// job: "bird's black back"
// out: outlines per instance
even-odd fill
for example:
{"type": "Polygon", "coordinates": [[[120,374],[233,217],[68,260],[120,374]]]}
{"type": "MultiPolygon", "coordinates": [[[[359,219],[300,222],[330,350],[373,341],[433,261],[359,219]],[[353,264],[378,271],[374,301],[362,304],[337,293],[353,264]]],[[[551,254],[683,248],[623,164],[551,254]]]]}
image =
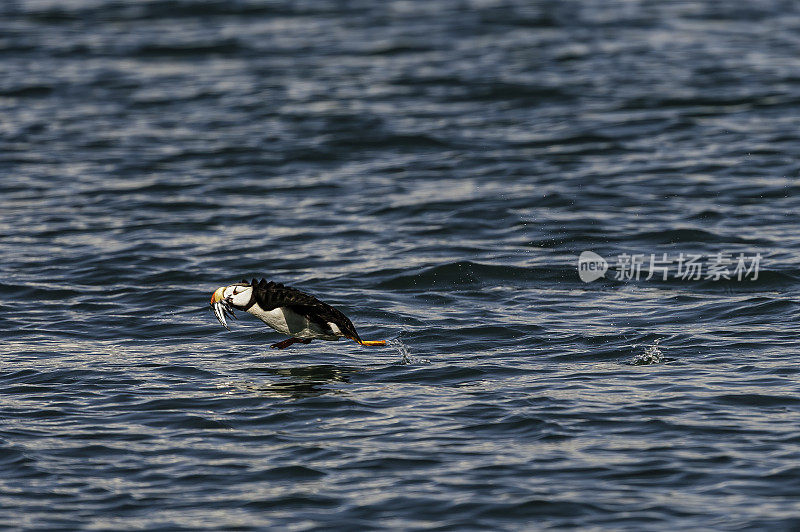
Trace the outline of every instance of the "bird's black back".
{"type": "Polygon", "coordinates": [[[326,330],[330,329],[328,322],[335,323],[343,334],[360,341],[360,337],[351,321],[339,310],[319,300],[313,296],[291,287],[271,281],[267,282],[263,277],[260,281],[254,279],[249,283],[242,281],[253,288],[253,301],[266,311],[281,307],[286,307],[320,325],[326,330]]]}

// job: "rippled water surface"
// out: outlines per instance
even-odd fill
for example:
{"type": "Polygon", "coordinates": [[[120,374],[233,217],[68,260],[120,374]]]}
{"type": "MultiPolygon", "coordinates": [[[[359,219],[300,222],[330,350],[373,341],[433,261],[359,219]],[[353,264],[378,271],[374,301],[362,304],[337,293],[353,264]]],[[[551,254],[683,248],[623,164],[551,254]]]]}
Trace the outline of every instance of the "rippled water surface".
{"type": "Polygon", "coordinates": [[[800,525],[800,401],[798,340],[800,99],[800,12],[794,2],[590,1],[216,1],[10,0],[0,7],[0,527],[55,529],[391,529],[796,530],[800,525]],[[268,345],[284,338],[248,315],[223,330],[207,307],[213,289],[255,275],[299,287],[344,310],[367,339],[389,339],[387,348],[317,341],[278,352],[268,345]],[[645,279],[615,279],[620,254],[762,256],[757,279],[645,279]],[[597,252],[612,266],[605,277],[586,284],[578,278],[578,255],[597,252]]]}

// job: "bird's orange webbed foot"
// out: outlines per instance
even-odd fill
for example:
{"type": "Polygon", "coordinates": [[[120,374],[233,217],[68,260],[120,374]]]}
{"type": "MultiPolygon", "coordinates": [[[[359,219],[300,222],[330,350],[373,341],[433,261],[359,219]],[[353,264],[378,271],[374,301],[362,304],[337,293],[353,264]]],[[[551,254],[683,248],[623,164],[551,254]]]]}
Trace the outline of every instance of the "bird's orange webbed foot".
{"type": "Polygon", "coordinates": [[[284,349],[290,346],[295,343],[309,344],[311,341],[311,339],[304,339],[296,338],[292,337],[280,342],[271,345],[270,347],[274,349],[284,349]]]}
{"type": "Polygon", "coordinates": [[[358,339],[354,337],[347,337],[350,339],[358,343],[363,346],[382,346],[386,345],[386,341],[384,340],[372,341],[366,341],[358,339]]]}
{"type": "Polygon", "coordinates": [[[386,345],[386,341],[384,340],[371,341],[367,340],[363,340],[360,345],[367,346],[382,346],[386,345]]]}

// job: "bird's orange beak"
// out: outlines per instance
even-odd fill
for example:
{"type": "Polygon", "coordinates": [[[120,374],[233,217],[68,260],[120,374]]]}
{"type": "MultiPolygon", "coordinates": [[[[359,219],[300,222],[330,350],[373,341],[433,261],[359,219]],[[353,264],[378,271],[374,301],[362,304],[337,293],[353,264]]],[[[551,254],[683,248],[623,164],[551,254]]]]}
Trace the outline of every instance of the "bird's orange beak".
{"type": "Polygon", "coordinates": [[[223,297],[223,295],[224,287],[219,287],[213,294],[211,299],[211,303],[212,305],[220,301],[223,297]]]}
{"type": "Polygon", "coordinates": [[[211,300],[211,307],[220,324],[229,330],[226,320],[226,314],[234,318],[236,318],[232,310],[225,300],[223,295],[224,291],[224,287],[220,287],[213,293],[211,300]]]}

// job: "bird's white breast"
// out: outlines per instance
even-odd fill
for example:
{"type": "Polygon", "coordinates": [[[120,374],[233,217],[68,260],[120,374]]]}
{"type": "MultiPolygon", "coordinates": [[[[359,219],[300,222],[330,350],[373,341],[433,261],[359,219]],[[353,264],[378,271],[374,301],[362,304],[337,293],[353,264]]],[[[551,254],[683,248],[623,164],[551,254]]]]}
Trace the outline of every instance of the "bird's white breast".
{"type": "Polygon", "coordinates": [[[262,320],[263,322],[277,331],[283,334],[299,338],[313,338],[336,339],[339,337],[325,332],[315,323],[285,307],[279,307],[269,311],[262,309],[258,304],[254,304],[247,312],[262,320]]]}
{"type": "Polygon", "coordinates": [[[263,310],[258,304],[255,304],[247,311],[261,320],[269,326],[281,333],[286,334],[291,334],[287,320],[282,308],[278,308],[268,311],[263,310]]]}

